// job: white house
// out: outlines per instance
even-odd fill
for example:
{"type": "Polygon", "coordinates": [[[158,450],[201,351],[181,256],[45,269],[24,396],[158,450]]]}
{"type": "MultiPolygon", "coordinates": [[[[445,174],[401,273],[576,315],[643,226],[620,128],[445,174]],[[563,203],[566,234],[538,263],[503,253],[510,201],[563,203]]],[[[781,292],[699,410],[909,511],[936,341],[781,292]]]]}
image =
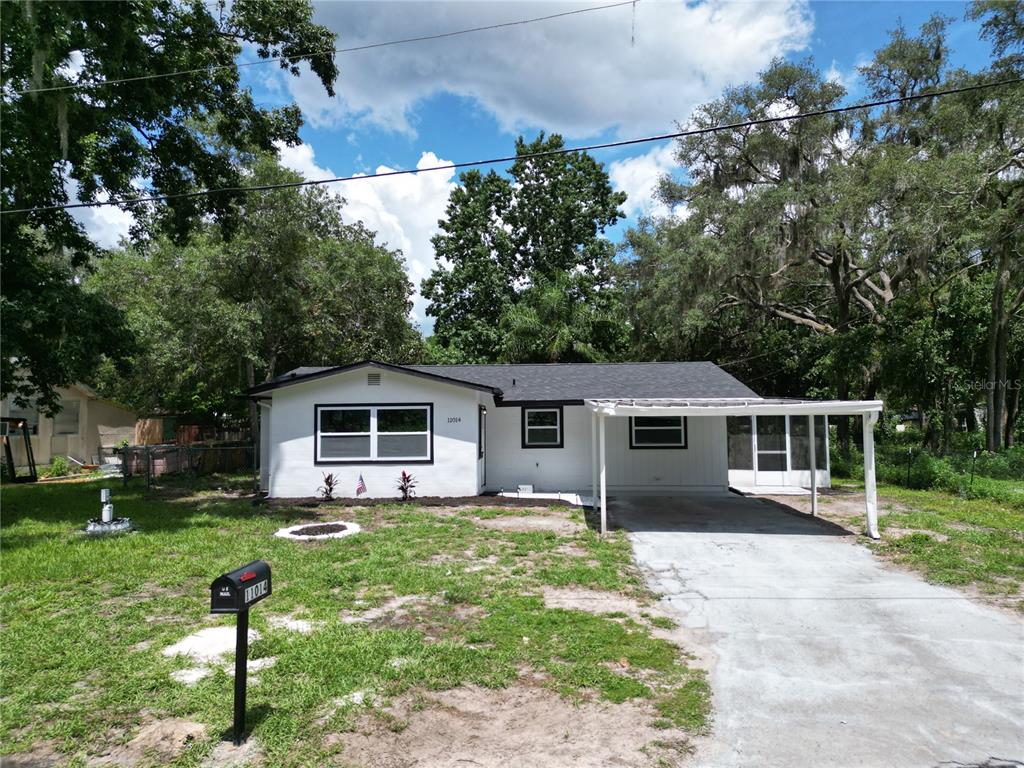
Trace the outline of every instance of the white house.
{"type": "Polygon", "coordinates": [[[607,495],[722,493],[731,486],[777,492],[788,488],[809,487],[815,509],[818,486],[828,486],[827,416],[863,416],[869,532],[875,536],[873,426],[883,405],[880,401],[813,401],[763,398],[711,362],[612,363],[598,364],[395,365],[371,361],[329,368],[298,368],[248,391],[261,404],[261,484],[271,497],[312,497],[328,472],[339,478],[341,496],[354,496],[361,477],[369,497],[394,498],[398,475],[403,469],[415,475],[420,496],[462,497],[529,487],[534,492],[580,492],[598,500],[604,513],[607,495]]]}

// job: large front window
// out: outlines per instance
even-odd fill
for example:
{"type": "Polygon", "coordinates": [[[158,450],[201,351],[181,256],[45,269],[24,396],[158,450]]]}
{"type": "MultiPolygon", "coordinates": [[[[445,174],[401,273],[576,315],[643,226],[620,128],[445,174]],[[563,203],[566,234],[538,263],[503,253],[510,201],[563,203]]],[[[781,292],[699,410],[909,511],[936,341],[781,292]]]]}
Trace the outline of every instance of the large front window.
{"type": "Polygon", "coordinates": [[[345,406],[325,405],[316,407],[317,428],[315,461],[321,463],[431,461],[432,457],[432,406],[428,404],[408,405],[359,405],[345,406]]]}

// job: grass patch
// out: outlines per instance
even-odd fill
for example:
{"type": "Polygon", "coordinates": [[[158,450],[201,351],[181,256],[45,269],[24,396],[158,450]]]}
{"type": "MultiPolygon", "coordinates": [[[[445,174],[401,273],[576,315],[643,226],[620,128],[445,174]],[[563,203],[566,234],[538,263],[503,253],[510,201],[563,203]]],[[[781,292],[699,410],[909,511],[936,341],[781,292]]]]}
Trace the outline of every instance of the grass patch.
{"type": "MultiPolygon", "coordinates": [[[[966,498],[938,490],[915,490],[884,484],[878,487],[880,505],[885,511],[878,521],[883,540],[874,545],[879,552],[922,571],[931,581],[953,585],[973,585],[988,593],[1006,596],[1019,596],[1024,576],[1024,512],[1017,505],[988,498],[966,498]]],[[[860,489],[863,487],[847,483],[847,487],[860,489]]],[[[1024,611],[1024,599],[1017,605],[1024,611]]]]}
{"type": "Polygon", "coordinates": [[[230,725],[231,676],[220,668],[190,687],[172,680],[171,673],[195,665],[187,659],[163,657],[162,649],[203,627],[232,624],[232,618],[208,616],[211,578],[252,559],[265,558],[274,568],[274,594],[253,611],[250,625],[261,633],[249,658],[276,658],[249,688],[250,725],[271,766],[315,765],[324,758],[323,736],[351,726],[356,705],[337,706],[337,700],[368,690],[377,701],[419,690],[442,690],[470,683],[492,688],[507,686],[528,669],[570,700],[597,697],[616,703],[636,698],[652,701],[660,726],[699,732],[707,717],[707,695],[692,688],[703,679],[685,666],[678,648],[650,633],[661,621],[547,608],[537,595],[544,586],[578,585],[645,597],[625,536],[617,532],[602,541],[585,527],[571,534],[494,530],[475,524],[471,517],[536,514],[522,510],[472,510],[472,514],[439,514],[405,505],[347,509],[256,506],[234,494],[248,489],[248,479],[218,477],[147,492],[141,480],[124,487],[109,480],[80,483],[10,486],[3,488],[0,677],[5,697],[0,752],[8,755],[47,741],[78,766],[120,728],[137,726],[144,713],[199,721],[207,726],[208,739],[180,756],[174,765],[196,765],[230,725]],[[369,532],[341,540],[302,543],[273,538],[276,529],[316,517],[354,519],[369,532]],[[116,538],[90,539],[80,533],[87,519],[98,514],[98,489],[112,486],[117,515],[130,516],[140,531],[116,538]],[[317,629],[306,635],[271,625],[270,615],[286,615],[311,621],[317,629]],[[402,608],[369,622],[352,619],[403,597],[402,608]]]}

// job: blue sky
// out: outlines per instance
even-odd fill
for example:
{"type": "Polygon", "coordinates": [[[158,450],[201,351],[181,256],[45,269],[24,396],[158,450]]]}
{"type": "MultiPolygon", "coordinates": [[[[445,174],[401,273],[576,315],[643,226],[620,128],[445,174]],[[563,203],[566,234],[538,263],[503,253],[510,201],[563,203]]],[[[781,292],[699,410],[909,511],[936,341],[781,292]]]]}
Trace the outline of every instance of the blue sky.
{"type": "MultiPolygon", "coordinates": [[[[964,20],[965,4],[949,2],[808,2],[801,0],[762,2],[689,2],[642,0],[635,5],[458,37],[338,55],[341,74],[332,99],[308,70],[295,79],[272,63],[244,69],[244,81],[261,105],[298,104],[305,115],[301,146],[281,148],[282,162],[312,178],[510,155],[516,135],[558,131],[573,145],[668,132],[695,107],[720,95],[723,88],[752,80],[776,55],[799,60],[811,55],[822,70],[848,87],[850,102],[864,97],[855,72],[900,22],[913,32],[935,12],[954,18],[948,35],[955,63],[976,71],[988,63],[989,45],[978,38],[978,25],[964,20]]],[[[329,2],[316,4],[316,19],[336,32],[339,48],[518,20],[608,3],[612,0],[584,0],[580,3],[506,2],[329,2]]],[[[346,198],[346,216],[364,221],[388,245],[402,250],[415,287],[435,266],[429,241],[458,177],[448,171],[330,186],[346,198]]],[[[650,196],[660,174],[675,171],[669,142],[594,153],[608,168],[614,185],[628,193],[627,219],[609,235],[616,238],[644,212],[659,213],[650,196]]],[[[432,326],[417,293],[412,318],[427,333],[432,326]]],[[[242,60],[256,59],[252,50],[243,52],[242,60]]]]}

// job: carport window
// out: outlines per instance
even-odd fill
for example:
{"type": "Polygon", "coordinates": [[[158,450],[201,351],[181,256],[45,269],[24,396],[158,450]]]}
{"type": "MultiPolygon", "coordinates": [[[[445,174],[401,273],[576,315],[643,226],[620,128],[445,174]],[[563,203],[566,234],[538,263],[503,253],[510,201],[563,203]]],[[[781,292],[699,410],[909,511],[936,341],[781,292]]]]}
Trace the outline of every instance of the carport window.
{"type": "MultiPolygon", "coordinates": [[[[806,416],[790,416],[789,420],[790,438],[790,467],[794,470],[810,470],[810,456],[808,434],[808,420],[806,416]]],[[[827,426],[826,417],[817,415],[814,419],[815,425],[815,454],[817,469],[822,470],[827,469],[828,454],[826,446],[826,434],[827,426]]]]}
{"type": "Polygon", "coordinates": [[[522,448],[563,448],[562,413],[562,407],[531,408],[523,407],[522,412],[522,448]]]}
{"type": "Polygon", "coordinates": [[[432,406],[428,404],[396,404],[392,405],[316,405],[316,449],[315,462],[319,464],[336,464],[358,462],[429,462],[432,458],[432,406]]]}
{"type": "Polygon", "coordinates": [[[669,448],[674,449],[687,448],[687,428],[686,417],[674,416],[630,417],[630,449],[649,448],[669,448]]]}
{"type": "Polygon", "coordinates": [[[728,451],[728,468],[739,470],[753,470],[752,432],[752,421],[750,416],[727,416],[728,451]]]}

